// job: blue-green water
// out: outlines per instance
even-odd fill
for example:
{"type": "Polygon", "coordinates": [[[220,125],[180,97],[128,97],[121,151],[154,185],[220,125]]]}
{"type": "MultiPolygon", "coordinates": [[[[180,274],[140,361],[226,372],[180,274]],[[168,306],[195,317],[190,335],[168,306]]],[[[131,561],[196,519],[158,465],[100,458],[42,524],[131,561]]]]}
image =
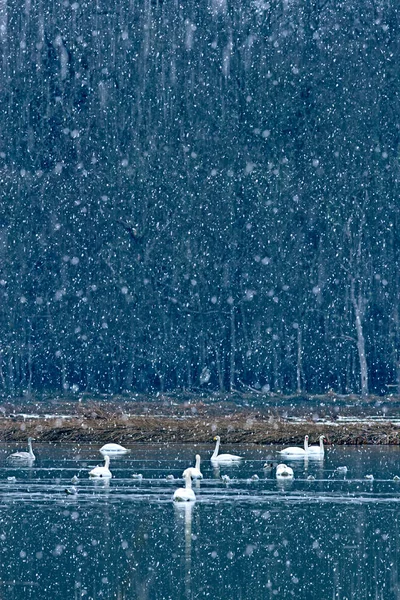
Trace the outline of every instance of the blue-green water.
{"type": "Polygon", "coordinates": [[[103,461],[96,446],[36,444],[34,448],[38,458],[32,467],[12,467],[5,460],[15,445],[0,446],[0,599],[96,599],[137,600],[214,598],[223,600],[285,598],[329,600],[334,599],[377,599],[390,600],[399,598],[400,536],[398,517],[400,509],[400,483],[392,479],[400,472],[400,449],[396,447],[328,448],[324,461],[286,461],[294,468],[295,480],[282,486],[276,481],[274,473],[262,470],[266,459],[278,457],[272,447],[240,446],[222,448],[245,457],[240,467],[222,467],[218,474],[210,465],[211,446],[133,446],[130,455],[111,459],[112,481],[90,481],[87,474],[91,467],[103,461]],[[173,491],[182,484],[182,480],[167,481],[166,475],[180,476],[184,468],[193,464],[196,451],[201,454],[204,479],[194,486],[197,500],[194,504],[176,506],[172,500],[173,491]],[[75,473],[80,476],[76,496],[64,493],[75,473]],[[349,468],[345,477],[334,470],[343,464],[349,468]],[[220,474],[229,474],[231,481],[227,485],[221,481],[220,474]],[[374,482],[364,480],[365,474],[374,474],[374,482]],[[131,476],[139,473],[144,476],[140,481],[131,476]],[[250,480],[255,473],[259,481],[250,480]]]}

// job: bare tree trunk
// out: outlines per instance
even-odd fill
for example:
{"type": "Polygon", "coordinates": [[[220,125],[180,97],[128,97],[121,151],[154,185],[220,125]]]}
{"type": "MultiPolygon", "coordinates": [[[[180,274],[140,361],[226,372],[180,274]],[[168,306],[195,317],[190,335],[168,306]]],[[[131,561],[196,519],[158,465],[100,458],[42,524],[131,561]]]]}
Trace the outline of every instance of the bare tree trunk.
{"type": "Polygon", "coordinates": [[[222,392],[224,391],[224,376],[223,371],[224,373],[223,365],[222,363],[223,359],[220,354],[219,349],[215,346],[216,365],[218,377],[219,387],[219,391],[222,392]]]}
{"type": "Polygon", "coordinates": [[[300,325],[297,330],[297,364],[296,368],[297,388],[297,393],[300,394],[302,390],[302,356],[303,352],[302,345],[302,335],[300,325]]]}
{"type": "Polygon", "coordinates": [[[360,368],[361,392],[361,396],[367,396],[369,392],[368,385],[368,368],[365,347],[365,340],[363,330],[364,301],[360,289],[356,298],[355,289],[355,281],[352,276],[350,279],[350,294],[355,316],[355,323],[357,335],[357,346],[360,368]]]}
{"type": "Polygon", "coordinates": [[[235,387],[235,369],[236,369],[235,365],[236,343],[236,333],[235,312],[234,305],[232,302],[230,312],[230,367],[229,386],[229,390],[232,391],[235,387]]]}

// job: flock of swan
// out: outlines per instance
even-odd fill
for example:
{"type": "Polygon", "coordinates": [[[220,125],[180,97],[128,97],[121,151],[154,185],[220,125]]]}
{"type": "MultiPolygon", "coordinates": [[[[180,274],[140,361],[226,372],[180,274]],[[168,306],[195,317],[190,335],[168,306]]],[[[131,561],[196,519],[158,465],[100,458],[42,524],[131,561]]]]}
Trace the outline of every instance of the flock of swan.
{"type": "MultiPolygon", "coordinates": [[[[325,454],[324,443],[325,435],[319,435],[319,445],[309,445],[309,436],[305,435],[303,447],[287,447],[277,453],[282,457],[291,460],[305,458],[323,459],[325,454]]],[[[182,475],[186,486],[176,489],[173,495],[173,501],[180,502],[196,501],[196,497],[192,487],[192,479],[203,479],[200,467],[201,457],[197,453],[195,466],[186,468],[182,475]]],[[[104,464],[96,466],[88,472],[89,478],[97,478],[110,479],[112,475],[110,468],[110,456],[116,456],[130,452],[129,450],[121,445],[109,442],[100,448],[100,452],[104,457],[104,464]]],[[[210,459],[211,464],[215,467],[239,463],[243,457],[227,453],[219,453],[221,440],[219,435],[214,438],[216,442],[214,451],[210,459]]],[[[28,451],[16,452],[7,456],[7,460],[15,464],[33,464],[36,458],[32,448],[33,438],[28,437],[28,451]]],[[[293,469],[283,462],[274,466],[274,463],[270,462],[264,464],[264,469],[269,470],[275,469],[276,479],[281,480],[290,480],[294,478],[293,469]]],[[[348,468],[344,466],[336,469],[338,473],[346,475],[348,468]]],[[[220,478],[226,483],[230,481],[229,475],[224,475],[220,478]]],[[[366,475],[365,479],[373,480],[373,475],[366,475]]],[[[134,474],[133,477],[141,478],[141,475],[134,474]]],[[[253,475],[252,479],[259,479],[257,475],[253,475]]],[[[76,482],[79,480],[75,476],[76,482]]]]}

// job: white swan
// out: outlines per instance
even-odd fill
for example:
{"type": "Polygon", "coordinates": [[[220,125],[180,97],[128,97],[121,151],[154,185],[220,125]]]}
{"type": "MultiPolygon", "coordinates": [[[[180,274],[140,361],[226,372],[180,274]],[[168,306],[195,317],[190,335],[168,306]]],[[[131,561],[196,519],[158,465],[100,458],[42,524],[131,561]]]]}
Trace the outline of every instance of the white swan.
{"type": "Polygon", "coordinates": [[[33,462],[36,458],[33,452],[32,448],[32,444],[33,438],[29,437],[28,440],[28,452],[16,452],[12,454],[7,457],[7,460],[18,461],[23,462],[21,461],[28,462],[33,462]]]}
{"type": "Polygon", "coordinates": [[[173,500],[177,502],[186,502],[195,501],[196,497],[192,488],[192,482],[190,474],[186,473],[184,476],[185,482],[185,488],[179,488],[175,491],[173,496],[173,500]]]}
{"type": "Polygon", "coordinates": [[[303,458],[307,456],[308,452],[308,435],[306,435],[304,439],[304,448],[298,447],[288,447],[280,451],[278,451],[279,454],[290,457],[291,458],[303,458]]]}
{"type": "Polygon", "coordinates": [[[192,479],[200,479],[204,478],[200,470],[200,462],[201,458],[199,454],[196,454],[196,458],[195,467],[190,467],[184,470],[182,475],[184,478],[186,473],[189,473],[192,479]]]}
{"type": "Polygon", "coordinates": [[[107,454],[105,457],[105,462],[104,466],[97,466],[94,468],[89,472],[89,476],[95,478],[108,478],[108,479],[112,477],[112,474],[109,469],[110,459],[110,458],[107,454]]]}
{"type": "Polygon", "coordinates": [[[282,463],[277,466],[276,471],[276,478],[279,479],[293,479],[294,475],[293,469],[285,464],[282,463]]]}
{"type": "Polygon", "coordinates": [[[128,453],[129,449],[126,448],[121,445],[113,443],[109,443],[107,444],[106,444],[100,448],[100,453],[105,454],[121,454],[128,453]]]}
{"type": "Polygon", "coordinates": [[[325,436],[320,434],[319,439],[319,445],[317,446],[308,446],[307,454],[310,456],[310,455],[314,456],[323,457],[324,455],[324,445],[323,441],[325,438],[325,436]]]}
{"type": "Polygon", "coordinates": [[[216,465],[223,463],[228,463],[237,462],[243,459],[241,457],[236,455],[228,454],[218,454],[220,445],[220,436],[217,436],[213,439],[216,441],[216,445],[213,454],[210,459],[213,464],[216,465]]]}

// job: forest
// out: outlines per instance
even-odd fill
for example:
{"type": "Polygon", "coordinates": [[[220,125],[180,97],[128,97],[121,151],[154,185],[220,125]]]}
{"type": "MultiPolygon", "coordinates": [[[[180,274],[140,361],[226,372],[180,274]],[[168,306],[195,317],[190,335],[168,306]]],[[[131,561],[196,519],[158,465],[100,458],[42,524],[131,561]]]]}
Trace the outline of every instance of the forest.
{"type": "Polygon", "coordinates": [[[180,390],[215,392],[250,388],[265,393],[299,393],[383,394],[400,391],[399,153],[400,131],[400,8],[392,0],[184,0],[64,0],[5,0],[0,3],[0,196],[0,394],[10,397],[38,393],[153,393],[180,390]]]}

